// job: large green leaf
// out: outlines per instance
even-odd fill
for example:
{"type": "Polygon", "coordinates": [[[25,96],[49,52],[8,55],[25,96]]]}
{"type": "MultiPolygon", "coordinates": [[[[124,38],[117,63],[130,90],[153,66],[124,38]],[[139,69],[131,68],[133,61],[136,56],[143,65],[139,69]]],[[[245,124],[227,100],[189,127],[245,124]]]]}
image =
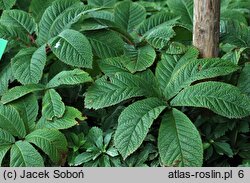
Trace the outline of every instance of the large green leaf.
{"type": "Polygon", "coordinates": [[[137,71],[141,71],[145,70],[153,64],[156,57],[156,55],[155,51],[152,47],[148,45],[141,47],[138,48],[138,49],[131,45],[126,45],[125,50],[125,56],[126,56],[130,59],[124,59],[124,65],[129,71],[133,73],[137,71]]]}
{"type": "Polygon", "coordinates": [[[4,104],[14,101],[30,93],[36,92],[37,91],[41,91],[45,89],[45,86],[40,84],[30,84],[28,85],[21,86],[17,86],[13,88],[12,88],[9,90],[2,96],[1,101],[4,104]]]}
{"type": "Polygon", "coordinates": [[[9,10],[10,9],[15,5],[16,1],[17,0],[0,0],[0,10],[9,10]]]}
{"type": "Polygon", "coordinates": [[[151,86],[150,85],[147,80],[141,77],[124,72],[119,72],[121,73],[109,74],[111,75],[106,75],[96,81],[88,90],[86,94],[85,101],[85,107],[88,108],[92,108],[97,109],[106,107],[114,105],[125,100],[129,99],[133,97],[144,96],[158,96],[156,89],[152,87],[149,91],[148,86],[151,86]]]}
{"type": "Polygon", "coordinates": [[[243,69],[240,74],[240,76],[238,80],[238,84],[237,85],[242,92],[247,94],[250,98],[250,64],[248,63],[246,63],[243,69]]]}
{"type": "Polygon", "coordinates": [[[10,166],[13,167],[44,167],[44,164],[42,156],[39,153],[31,144],[25,141],[18,141],[13,145],[11,149],[10,160],[10,166]]]}
{"type": "Polygon", "coordinates": [[[26,141],[27,141],[34,144],[44,151],[50,158],[52,161],[58,164],[60,162],[67,152],[67,141],[65,137],[62,133],[55,129],[38,129],[26,136],[26,141]]]}
{"type": "Polygon", "coordinates": [[[201,138],[198,131],[194,125],[185,114],[180,111],[176,109],[172,109],[174,110],[170,111],[163,117],[159,131],[158,142],[158,146],[161,159],[162,163],[166,166],[180,166],[189,167],[193,166],[197,167],[198,166],[202,166],[203,160],[203,148],[201,138]]]}
{"type": "Polygon", "coordinates": [[[116,33],[111,31],[105,30],[101,30],[103,31],[93,32],[86,34],[88,39],[90,42],[92,46],[94,54],[99,57],[102,58],[107,58],[121,56],[123,53],[123,47],[124,43],[120,36],[116,33]]]}
{"type": "Polygon", "coordinates": [[[35,122],[37,117],[39,108],[38,103],[36,96],[31,94],[21,98],[22,99],[17,100],[11,104],[15,108],[16,108],[20,115],[24,123],[27,133],[28,133],[34,130],[35,126],[35,122]]]}
{"type": "Polygon", "coordinates": [[[0,21],[0,23],[6,26],[19,28],[25,30],[30,34],[32,34],[36,29],[36,25],[34,20],[28,13],[21,10],[7,10],[3,11],[0,21]]]}
{"type": "Polygon", "coordinates": [[[171,11],[175,14],[182,17],[181,18],[180,21],[185,25],[191,30],[192,30],[193,16],[193,0],[168,0],[167,3],[168,6],[171,11]]]}
{"type": "Polygon", "coordinates": [[[146,16],[146,11],[144,7],[136,3],[129,1],[123,1],[116,5],[114,10],[115,22],[119,25],[125,30],[127,30],[127,32],[132,32],[139,24],[145,20],[146,16]]]}
{"type": "MultiPolygon", "coordinates": [[[[67,10],[71,8],[81,7],[82,5],[83,4],[78,1],[80,0],[70,0],[72,1],[64,0],[57,0],[53,2],[52,5],[47,8],[43,15],[39,24],[39,29],[37,43],[40,45],[42,45],[48,41],[51,37],[50,32],[51,32],[50,30],[55,20],[57,20],[57,18],[62,16],[65,12],[65,10],[67,10]]],[[[67,25],[67,24],[65,21],[66,25],[62,25],[63,27],[67,25]]],[[[64,17],[67,19],[67,16],[64,17]]],[[[61,32],[63,30],[62,28],[61,32]]],[[[70,18],[69,16],[68,18],[70,18]]]]}
{"type": "Polygon", "coordinates": [[[0,128],[4,129],[10,133],[14,136],[20,137],[21,138],[25,136],[26,134],[26,132],[23,120],[21,118],[18,112],[14,107],[7,105],[8,106],[0,104],[0,128]]]}
{"type": "Polygon", "coordinates": [[[99,61],[98,64],[102,72],[104,72],[106,74],[114,74],[118,72],[128,72],[128,71],[125,67],[123,63],[125,63],[124,59],[125,60],[129,60],[129,58],[123,56],[121,57],[115,57],[104,59],[99,61]]]}
{"type": "Polygon", "coordinates": [[[165,12],[160,12],[156,14],[151,16],[142,23],[138,28],[138,33],[141,35],[147,34],[147,32],[153,32],[153,30],[158,29],[158,27],[166,26],[171,26],[176,24],[178,19],[180,19],[180,17],[176,17],[176,15],[171,13],[165,12]]]}
{"type": "Polygon", "coordinates": [[[172,27],[173,26],[160,25],[162,26],[160,26],[149,31],[143,36],[149,44],[153,46],[155,48],[161,49],[167,46],[171,38],[173,38],[175,35],[175,33],[172,27]]]}
{"type": "Polygon", "coordinates": [[[179,93],[171,102],[171,106],[184,106],[203,107],[207,108],[211,110],[220,115],[230,118],[241,118],[246,116],[250,114],[250,98],[246,95],[241,92],[238,88],[229,84],[217,82],[203,82],[205,83],[200,83],[186,88],[179,93]]]}
{"type": "Polygon", "coordinates": [[[43,46],[38,49],[33,47],[31,48],[26,48],[21,50],[12,60],[12,71],[15,77],[20,83],[25,84],[37,84],[40,80],[42,78],[43,72],[46,62],[46,55],[45,46],[43,46]]]}
{"type": "Polygon", "coordinates": [[[59,34],[58,36],[50,40],[49,43],[50,47],[53,52],[60,60],[69,65],[74,66],[89,68],[92,68],[93,55],[91,46],[88,40],[84,35],[77,31],[68,29],[59,34]]]}
{"type": "Polygon", "coordinates": [[[42,107],[42,111],[43,115],[47,120],[51,120],[55,117],[60,118],[62,117],[65,111],[65,106],[60,95],[53,89],[50,89],[45,92],[45,96],[43,98],[42,107]]]}
{"type": "Polygon", "coordinates": [[[149,98],[134,103],[128,106],[121,114],[118,120],[118,126],[116,131],[114,140],[115,144],[116,147],[123,157],[125,159],[137,149],[139,148],[146,136],[153,122],[166,107],[166,106],[163,101],[160,100],[156,98],[149,98]]]}
{"type": "Polygon", "coordinates": [[[180,90],[190,85],[194,82],[199,80],[221,76],[229,74],[239,69],[239,67],[231,62],[225,61],[221,59],[214,59],[210,58],[212,59],[198,59],[190,60],[176,69],[176,71],[172,73],[171,77],[164,89],[164,94],[167,99],[169,99],[176,95],[180,90]]]}
{"type": "Polygon", "coordinates": [[[80,122],[85,120],[86,119],[80,111],[73,107],[68,107],[68,105],[65,109],[65,111],[64,115],[60,118],[58,119],[56,118],[52,121],[50,121],[46,120],[46,118],[42,116],[42,118],[38,121],[37,125],[37,129],[42,128],[60,129],[67,129],[74,126],[79,124],[80,122]]]}
{"type": "Polygon", "coordinates": [[[5,130],[0,128],[0,147],[3,146],[7,145],[11,145],[11,144],[15,143],[15,139],[9,132],[5,130]]]}
{"type": "Polygon", "coordinates": [[[59,73],[51,79],[47,85],[45,86],[48,88],[55,88],[60,86],[64,86],[77,85],[82,84],[87,82],[91,82],[93,81],[92,79],[87,72],[84,71],[79,69],[73,69],[75,70],[67,71],[63,71],[59,73]]]}

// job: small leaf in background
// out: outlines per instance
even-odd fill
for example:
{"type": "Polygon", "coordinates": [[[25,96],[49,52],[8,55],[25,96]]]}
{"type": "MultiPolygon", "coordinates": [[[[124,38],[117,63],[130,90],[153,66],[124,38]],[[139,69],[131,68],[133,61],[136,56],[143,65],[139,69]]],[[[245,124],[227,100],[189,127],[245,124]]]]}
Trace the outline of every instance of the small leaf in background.
{"type": "Polygon", "coordinates": [[[17,0],[0,0],[0,10],[9,10],[10,9],[15,5],[16,1],[17,0]]]}
{"type": "Polygon", "coordinates": [[[224,154],[228,156],[229,157],[233,157],[233,155],[234,155],[232,150],[229,144],[225,142],[214,142],[213,145],[217,153],[221,155],[225,155],[224,154]]]}

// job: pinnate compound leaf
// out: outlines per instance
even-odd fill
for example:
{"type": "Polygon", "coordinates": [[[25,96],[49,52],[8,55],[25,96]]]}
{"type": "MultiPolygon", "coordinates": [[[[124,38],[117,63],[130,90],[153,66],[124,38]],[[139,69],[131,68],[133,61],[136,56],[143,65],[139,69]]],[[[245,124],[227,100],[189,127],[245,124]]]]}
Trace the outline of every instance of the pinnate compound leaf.
{"type": "Polygon", "coordinates": [[[17,110],[12,106],[8,105],[4,105],[0,104],[0,128],[1,128],[7,131],[14,136],[16,136],[22,138],[26,135],[26,132],[23,120],[21,118],[17,110]]]}
{"type": "Polygon", "coordinates": [[[43,115],[42,118],[38,121],[37,125],[37,129],[45,128],[54,129],[59,129],[59,130],[63,129],[67,129],[74,126],[79,124],[79,122],[83,121],[86,119],[81,112],[77,109],[73,107],[66,106],[64,115],[60,118],[56,119],[58,118],[53,119],[53,121],[48,121],[43,115]]]}
{"type": "Polygon", "coordinates": [[[125,100],[129,99],[133,97],[144,96],[158,96],[158,94],[153,87],[150,91],[147,86],[150,86],[149,82],[142,77],[137,76],[129,73],[123,72],[119,72],[121,73],[110,74],[112,75],[106,75],[99,79],[89,88],[86,94],[85,101],[85,107],[87,108],[91,108],[98,109],[114,105],[119,103],[125,100]]]}
{"type": "Polygon", "coordinates": [[[198,131],[194,125],[186,115],[177,109],[172,109],[174,110],[170,111],[163,117],[159,131],[158,142],[158,146],[161,159],[162,163],[166,166],[173,166],[190,167],[194,167],[192,166],[198,167],[202,166],[203,160],[203,148],[201,138],[198,131]]]}
{"type": "Polygon", "coordinates": [[[36,29],[36,24],[34,20],[28,13],[21,10],[7,10],[3,11],[0,21],[0,23],[8,27],[12,27],[19,28],[22,30],[26,30],[29,34],[32,34],[36,29]]]}
{"type": "Polygon", "coordinates": [[[115,22],[122,28],[128,32],[132,32],[139,24],[145,20],[146,16],[146,11],[144,7],[136,3],[129,1],[125,1],[121,2],[115,6],[114,14],[115,18],[115,22]]]}
{"type": "Polygon", "coordinates": [[[16,1],[17,0],[0,0],[0,10],[9,10],[10,9],[15,5],[16,1]]]}
{"type": "Polygon", "coordinates": [[[55,129],[40,129],[36,130],[26,136],[25,140],[33,144],[34,144],[47,154],[53,162],[58,164],[62,159],[64,155],[67,151],[67,141],[65,137],[62,133],[55,129]]]}
{"type": "Polygon", "coordinates": [[[2,96],[1,101],[4,104],[6,104],[16,100],[30,93],[36,92],[37,91],[41,91],[45,89],[45,86],[40,84],[31,84],[22,86],[17,86],[13,88],[12,88],[9,90],[2,96]]]}
{"type": "MultiPolygon", "coordinates": [[[[81,5],[83,4],[78,1],[80,0],[69,0],[71,1],[65,0],[57,0],[53,2],[52,5],[47,8],[42,16],[42,17],[39,23],[39,30],[37,42],[40,46],[48,42],[47,41],[51,38],[50,32],[50,29],[52,26],[55,20],[61,15],[65,13],[65,10],[72,8],[83,6],[81,5]]],[[[66,16],[65,18],[67,18],[66,16]]]]}
{"type": "Polygon", "coordinates": [[[37,117],[39,108],[37,99],[35,95],[31,94],[21,98],[10,104],[19,112],[19,113],[24,123],[27,133],[28,133],[34,130],[35,126],[35,122],[37,117]]]}
{"type": "Polygon", "coordinates": [[[130,45],[126,45],[125,50],[125,56],[126,56],[130,59],[124,59],[124,65],[131,73],[135,73],[137,71],[141,71],[145,70],[153,64],[156,57],[156,55],[155,51],[152,47],[148,45],[141,47],[137,49],[134,46],[130,45]]]}
{"type": "Polygon", "coordinates": [[[46,55],[45,46],[43,46],[39,48],[38,49],[33,47],[31,48],[22,49],[12,60],[12,71],[15,77],[20,83],[25,84],[37,84],[41,79],[43,74],[43,70],[45,66],[46,62],[46,55]]]}
{"type": "Polygon", "coordinates": [[[42,111],[43,115],[47,120],[51,120],[55,117],[60,118],[62,117],[65,111],[65,106],[60,95],[53,89],[50,89],[45,92],[45,96],[43,98],[42,107],[42,111]]]}
{"type": "Polygon", "coordinates": [[[29,142],[25,141],[18,141],[12,146],[11,150],[10,161],[10,166],[13,167],[44,167],[44,164],[42,156],[39,153],[29,142]]]}
{"type": "Polygon", "coordinates": [[[53,52],[60,60],[69,65],[74,66],[88,68],[92,68],[93,55],[91,46],[88,40],[84,35],[77,31],[68,29],[59,34],[58,36],[50,40],[49,43],[50,47],[53,52]]]}
{"type": "Polygon", "coordinates": [[[125,159],[137,149],[139,148],[146,136],[153,122],[160,114],[166,107],[166,106],[163,101],[160,100],[156,98],[149,98],[134,103],[127,107],[121,114],[118,120],[118,126],[116,131],[115,136],[114,142],[116,147],[123,157],[125,159]]]}
{"type": "Polygon", "coordinates": [[[236,87],[229,84],[218,82],[203,82],[205,83],[200,83],[186,88],[179,93],[171,102],[171,106],[185,106],[202,107],[207,108],[220,115],[230,118],[242,118],[250,114],[250,98],[246,95],[241,92],[239,88],[236,87]]]}
{"type": "Polygon", "coordinates": [[[46,88],[55,88],[61,86],[69,85],[69,86],[73,85],[77,85],[82,84],[87,82],[91,82],[93,81],[92,79],[87,72],[84,71],[79,69],[73,69],[75,70],[67,71],[63,71],[59,73],[51,79],[47,85],[46,84],[46,88]]]}

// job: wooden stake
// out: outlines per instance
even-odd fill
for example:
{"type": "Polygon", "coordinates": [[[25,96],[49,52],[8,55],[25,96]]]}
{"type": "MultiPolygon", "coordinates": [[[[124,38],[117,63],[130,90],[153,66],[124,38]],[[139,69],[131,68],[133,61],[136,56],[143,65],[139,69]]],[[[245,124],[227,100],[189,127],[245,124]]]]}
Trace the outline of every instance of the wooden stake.
{"type": "Polygon", "coordinates": [[[193,40],[193,45],[198,48],[201,54],[201,57],[205,58],[208,57],[218,57],[219,51],[219,46],[220,24],[220,0],[194,0],[194,13],[193,40]]]}

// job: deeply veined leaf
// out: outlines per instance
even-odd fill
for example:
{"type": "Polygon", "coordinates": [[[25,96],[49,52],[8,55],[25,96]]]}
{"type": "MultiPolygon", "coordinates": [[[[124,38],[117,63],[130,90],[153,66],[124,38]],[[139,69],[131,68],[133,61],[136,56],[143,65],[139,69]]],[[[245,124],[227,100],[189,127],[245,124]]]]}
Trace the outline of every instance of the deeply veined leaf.
{"type": "Polygon", "coordinates": [[[45,89],[45,86],[40,84],[29,84],[31,85],[17,86],[9,90],[2,96],[1,101],[4,104],[14,101],[30,93],[36,92],[37,91],[41,91],[45,89]]]}
{"type": "Polygon", "coordinates": [[[149,98],[139,101],[138,101],[128,106],[121,114],[118,120],[118,126],[116,131],[114,140],[115,144],[116,147],[123,157],[125,159],[137,149],[139,148],[146,136],[153,122],[166,107],[166,106],[163,101],[160,100],[156,98],[149,98]]]}
{"type": "Polygon", "coordinates": [[[177,63],[180,58],[180,56],[176,55],[171,55],[163,53],[161,57],[161,61],[157,63],[155,75],[159,84],[160,89],[163,91],[170,79],[174,69],[177,63]]]}
{"type": "Polygon", "coordinates": [[[159,28],[157,27],[166,26],[171,26],[177,23],[177,20],[181,18],[179,17],[175,17],[177,16],[171,13],[165,12],[161,12],[151,16],[142,23],[138,28],[138,33],[141,35],[143,35],[149,31],[152,32],[152,30],[159,28]]]}
{"type": "Polygon", "coordinates": [[[231,21],[222,21],[221,24],[221,42],[230,44],[234,45],[238,47],[250,47],[250,28],[244,24],[234,20],[229,20],[231,21]]]}
{"type": "Polygon", "coordinates": [[[9,10],[10,9],[15,5],[16,1],[17,0],[0,0],[0,10],[9,10]]]}
{"type": "Polygon", "coordinates": [[[247,50],[247,48],[241,48],[239,49],[231,50],[231,51],[226,53],[226,54],[221,57],[221,59],[227,60],[230,61],[235,64],[238,64],[242,55],[243,52],[247,50]]]}
{"type": "Polygon", "coordinates": [[[2,163],[3,159],[11,147],[11,145],[5,145],[1,146],[0,144],[0,166],[2,166],[2,163]]]}
{"type": "Polygon", "coordinates": [[[46,9],[56,0],[42,0],[44,1],[38,0],[32,0],[30,4],[29,10],[32,12],[32,16],[34,17],[36,21],[39,21],[41,18],[46,9]]]}
{"type": "Polygon", "coordinates": [[[27,133],[28,133],[34,130],[35,126],[35,122],[38,114],[38,110],[39,110],[37,98],[33,95],[32,94],[21,98],[22,99],[17,100],[11,104],[14,108],[16,108],[20,115],[24,123],[27,133]]]}
{"type": "Polygon", "coordinates": [[[129,1],[124,1],[119,3],[115,6],[114,12],[115,20],[115,21],[120,27],[126,30],[128,31],[126,32],[131,32],[135,30],[135,29],[139,24],[145,20],[146,16],[146,11],[144,7],[136,3],[129,1]]]}
{"type": "Polygon", "coordinates": [[[141,47],[137,49],[134,46],[130,45],[126,45],[125,48],[125,56],[126,56],[130,59],[124,59],[124,66],[132,73],[145,70],[153,64],[156,57],[156,55],[155,51],[152,47],[148,45],[141,47]]]}
{"type": "Polygon", "coordinates": [[[0,75],[0,81],[1,85],[0,86],[0,96],[2,96],[8,89],[8,87],[11,80],[12,82],[13,77],[12,74],[11,65],[10,63],[6,64],[2,64],[1,62],[0,75]]]}
{"type": "Polygon", "coordinates": [[[26,31],[19,29],[21,28],[13,27],[5,26],[1,24],[0,25],[0,37],[5,39],[7,40],[11,40],[15,39],[14,40],[18,39],[19,40],[18,42],[19,44],[23,44],[23,43],[27,45],[28,44],[30,44],[30,39],[26,32],[26,31]]]}
{"type": "Polygon", "coordinates": [[[60,95],[53,89],[48,89],[50,90],[47,90],[43,98],[42,107],[42,111],[43,115],[47,120],[51,120],[55,117],[60,118],[62,117],[65,111],[65,106],[60,95]]]}
{"type": "Polygon", "coordinates": [[[102,72],[104,72],[106,74],[114,74],[118,72],[128,72],[128,71],[125,67],[123,63],[126,62],[123,60],[128,60],[129,62],[129,58],[123,56],[121,57],[115,57],[104,59],[99,61],[98,64],[102,72]]]}
{"type": "Polygon", "coordinates": [[[250,114],[250,98],[246,95],[241,92],[238,88],[229,84],[218,82],[203,82],[205,83],[200,83],[186,88],[179,93],[171,102],[171,106],[184,106],[203,107],[207,108],[220,115],[230,118],[241,118],[246,116],[250,114]]]}
{"type": "Polygon", "coordinates": [[[246,63],[243,69],[240,74],[240,76],[238,80],[238,84],[237,85],[242,92],[246,94],[250,97],[250,64],[248,63],[246,63]]]}
{"type": "Polygon", "coordinates": [[[110,75],[106,75],[96,81],[88,90],[86,94],[85,101],[85,107],[87,108],[91,108],[98,109],[114,105],[125,100],[129,99],[133,97],[144,96],[158,96],[158,94],[153,87],[151,90],[148,90],[148,82],[142,78],[141,77],[124,72],[119,72],[121,73],[117,73],[110,75]]]}
{"type": "MultiPolygon", "coordinates": [[[[86,14],[90,8],[87,6],[82,6],[82,5],[79,7],[80,6],[69,8],[62,14],[59,15],[54,21],[49,30],[49,34],[51,38],[52,37],[56,36],[64,30],[67,29],[69,29],[73,23],[75,23],[80,19],[81,15],[86,14]]],[[[92,9],[91,11],[93,11],[92,9]]]]}
{"type": "Polygon", "coordinates": [[[169,8],[172,12],[178,16],[182,16],[181,17],[180,21],[185,25],[188,26],[189,29],[192,30],[193,14],[193,0],[168,0],[167,4],[169,8]]]}
{"type": "Polygon", "coordinates": [[[18,141],[13,145],[11,149],[10,162],[10,166],[13,167],[44,167],[44,164],[42,156],[39,153],[29,142],[23,141],[18,141]]]}
{"type": "Polygon", "coordinates": [[[49,121],[47,120],[43,117],[38,121],[37,125],[37,129],[42,128],[62,129],[67,129],[74,126],[79,124],[80,121],[84,121],[86,119],[79,110],[73,107],[68,107],[68,105],[65,109],[65,111],[64,115],[60,118],[59,119],[55,118],[53,121],[49,121]]]}
{"type": "Polygon", "coordinates": [[[86,34],[88,39],[90,42],[92,46],[94,54],[95,55],[101,58],[107,58],[121,56],[123,53],[123,47],[124,43],[120,36],[114,32],[105,30],[102,31],[94,32],[86,34]]]}
{"type": "Polygon", "coordinates": [[[116,0],[88,0],[88,5],[91,5],[97,7],[112,7],[116,2],[116,0]]]}
{"type": "Polygon", "coordinates": [[[81,5],[83,4],[78,1],[80,0],[70,0],[72,1],[64,0],[57,0],[53,2],[52,5],[47,8],[42,17],[39,23],[39,28],[38,37],[36,41],[39,45],[43,45],[45,43],[51,38],[49,32],[50,34],[50,29],[53,23],[56,19],[58,17],[65,12],[65,10],[69,9],[70,8],[83,6],[81,5]]]}
{"type": "Polygon", "coordinates": [[[1,146],[10,145],[14,143],[15,143],[15,139],[9,132],[5,130],[0,128],[0,148],[1,150],[1,146]]]}
{"type": "Polygon", "coordinates": [[[4,10],[1,17],[0,23],[6,26],[19,28],[25,30],[30,34],[32,34],[36,29],[36,24],[34,20],[28,13],[21,10],[4,10]]]}
{"type": "Polygon", "coordinates": [[[170,166],[194,167],[192,166],[198,167],[202,166],[203,160],[203,148],[201,138],[198,131],[194,125],[186,115],[177,109],[172,109],[174,110],[170,111],[163,117],[159,131],[158,142],[158,146],[161,160],[164,165],[169,167],[170,166]]]}
{"type": "Polygon", "coordinates": [[[171,38],[175,36],[175,33],[172,27],[170,26],[169,26],[164,25],[160,26],[147,32],[144,36],[148,43],[154,47],[155,48],[161,49],[167,46],[171,38]]]}
{"type": "Polygon", "coordinates": [[[26,134],[26,132],[23,120],[21,118],[18,112],[14,107],[7,105],[8,106],[0,104],[0,128],[1,128],[7,131],[14,136],[20,137],[21,138],[25,136],[26,134]]]}
{"type": "Polygon", "coordinates": [[[39,129],[27,135],[25,139],[29,142],[36,145],[37,146],[48,155],[53,162],[59,164],[59,162],[60,162],[67,151],[67,141],[65,137],[62,133],[55,129],[39,129]]]}
{"type": "Polygon", "coordinates": [[[67,71],[63,71],[59,73],[51,79],[47,85],[45,86],[48,88],[55,88],[61,86],[73,85],[77,85],[82,84],[87,82],[91,82],[93,81],[92,79],[87,72],[84,71],[79,69],[73,69],[75,70],[67,71]]]}
{"type": "Polygon", "coordinates": [[[180,67],[174,72],[173,72],[169,81],[165,87],[164,90],[164,94],[167,99],[171,98],[175,95],[182,89],[190,85],[194,82],[199,80],[221,76],[229,74],[239,69],[239,67],[231,62],[225,61],[221,59],[214,59],[210,58],[212,59],[200,59],[190,60],[185,64],[184,64],[180,67]]]}
{"type": "Polygon", "coordinates": [[[91,46],[88,40],[84,35],[77,31],[68,29],[59,34],[60,35],[56,37],[49,41],[49,44],[53,52],[60,60],[69,65],[74,66],[89,68],[92,68],[93,55],[91,46]]]}
{"type": "Polygon", "coordinates": [[[15,77],[20,83],[25,84],[37,84],[41,79],[43,74],[43,70],[45,66],[46,62],[46,56],[45,45],[37,49],[33,47],[31,48],[26,48],[21,50],[12,60],[12,70],[15,77]]]}

